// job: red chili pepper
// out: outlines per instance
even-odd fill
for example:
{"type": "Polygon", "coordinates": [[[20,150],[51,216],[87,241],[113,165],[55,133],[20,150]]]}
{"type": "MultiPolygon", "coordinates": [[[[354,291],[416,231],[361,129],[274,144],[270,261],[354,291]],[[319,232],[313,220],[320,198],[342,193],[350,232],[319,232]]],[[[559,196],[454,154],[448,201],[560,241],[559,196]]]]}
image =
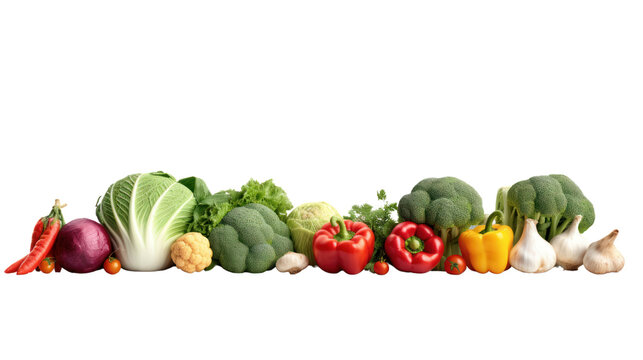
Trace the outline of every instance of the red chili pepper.
{"type": "Polygon", "coordinates": [[[418,224],[408,221],[397,225],[385,241],[385,251],[391,262],[398,270],[402,271],[418,273],[424,273],[429,271],[439,264],[444,252],[444,245],[442,239],[434,234],[432,229],[428,226],[424,224],[418,224]]]}
{"type": "Polygon", "coordinates": [[[27,257],[29,255],[27,255],[25,256],[8,267],[5,271],[5,273],[14,273],[18,271],[18,269],[23,262],[27,257]]]}
{"type": "Polygon", "coordinates": [[[54,243],[62,224],[56,216],[53,221],[49,224],[47,228],[35,245],[31,252],[20,266],[17,272],[18,275],[23,275],[32,272],[46,257],[53,247],[54,243]]]}
{"type": "Polygon", "coordinates": [[[375,237],[373,231],[364,223],[347,220],[342,221],[340,217],[332,217],[330,223],[325,224],[315,235],[313,239],[313,253],[316,263],[322,270],[332,273],[336,273],[342,270],[349,274],[356,274],[362,271],[370,260],[374,249],[374,241],[375,237]]]}
{"type": "Polygon", "coordinates": [[[47,218],[49,217],[43,217],[38,220],[34,228],[32,235],[32,239],[30,248],[30,252],[34,247],[36,243],[44,231],[45,224],[47,224],[49,219],[47,218]]]}
{"type": "MultiPolygon", "coordinates": [[[[36,269],[42,260],[51,254],[54,243],[60,229],[64,224],[64,219],[61,210],[65,205],[61,205],[57,199],[49,215],[38,220],[32,233],[32,240],[30,248],[30,253],[7,268],[4,272],[9,273],[17,272],[19,274],[26,274],[36,269]]],[[[56,267],[58,272],[58,265],[56,267]]]]}
{"type": "MultiPolygon", "coordinates": [[[[34,228],[32,235],[32,239],[30,247],[30,252],[32,251],[36,243],[44,231],[45,225],[48,224],[48,223],[50,219],[47,217],[43,217],[38,220],[34,228]]],[[[40,271],[39,266],[38,268],[37,266],[36,271],[40,271]]]]}

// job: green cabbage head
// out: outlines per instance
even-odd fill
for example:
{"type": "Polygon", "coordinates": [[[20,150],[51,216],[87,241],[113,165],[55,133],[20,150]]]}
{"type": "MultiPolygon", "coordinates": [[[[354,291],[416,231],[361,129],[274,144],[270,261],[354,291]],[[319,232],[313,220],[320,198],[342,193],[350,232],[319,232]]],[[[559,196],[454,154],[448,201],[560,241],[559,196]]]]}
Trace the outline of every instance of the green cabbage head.
{"type": "Polygon", "coordinates": [[[329,222],[331,217],[336,216],[341,218],[341,216],[335,208],[326,202],[314,202],[303,204],[295,208],[287,217],[287,224],[290,230],[296,252],[305,254],[310,261],[311,265],[315,265],[312,247],[313,238],[315,233],[325,224],[329,222]]]}
{"type": "Polygon", "coordinates": [[[192,192],[185,186],[179,183],[171,176],[162,172],[130,175],[111,185],[97,207],[97,217],[108,232],[117,257],[125,269],[137,271],[154,271],[171,267],[170,249],[172,242],[185,233],[189,224],[192,220],[196,201],[192,192]]]}

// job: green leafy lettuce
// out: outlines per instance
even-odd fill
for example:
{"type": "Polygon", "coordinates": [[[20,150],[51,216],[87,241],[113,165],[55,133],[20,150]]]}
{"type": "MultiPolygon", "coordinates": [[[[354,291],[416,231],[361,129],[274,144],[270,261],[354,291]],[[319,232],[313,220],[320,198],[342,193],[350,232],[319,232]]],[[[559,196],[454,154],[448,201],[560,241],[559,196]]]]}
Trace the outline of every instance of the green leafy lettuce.
{"type": "Polygon", "coordinates": [[[275,184],[271,179],[262,183],[251,178],[239,191],[231,189],[222,191],[212,194],[203,180],[195,177],[190,177],[178,181],[194,193],[197,204],[194,210],[192,220],[188,228],[188,231],[198,232],[207,237],[212,231],[221,221],[225,215],[233,209],[239,207],[252,203],[264,205],[276,213],[281,221],[285,221],[286,217],[287,211],[293,208],[293,206],[284,190],[275,184]]]}

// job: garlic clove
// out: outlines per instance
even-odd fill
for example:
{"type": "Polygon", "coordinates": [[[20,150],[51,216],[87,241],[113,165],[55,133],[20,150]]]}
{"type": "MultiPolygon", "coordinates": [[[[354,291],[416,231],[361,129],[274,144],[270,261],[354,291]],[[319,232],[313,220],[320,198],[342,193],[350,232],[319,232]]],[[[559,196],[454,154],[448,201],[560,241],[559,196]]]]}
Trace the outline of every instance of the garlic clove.
{"type": "Polygon", "coordinates": [[[529,273],[539,273],[548,271],[556,265],[556,253],[551,244],[541,237],[536,228],[537,220],[527,218],[525,220],[524,229],[520,239],[511,250],[509,259],[511,266],[522,272],[529,273]]]}
{"type": "Polygon", "coordinates": [[[582,215],[577,215],[565,231],[551,239],[551,244],[555,250],[557,259],[556,264],[567,270],[577,270],[579,266],[583,264],[583,259],[589,244],[582,235],[579,230],[579,225],[582,219],[582,215]]]}
{"type": "Polygon", "coordinates": [[[276,261],[276,266],[277,270],[281,272],[288,272],[291,274],[295,274],[306,268],[309,264],[309,260],[307,256],[303,254],[299,253],[292,252],[288,252],[276,261]]]}
{"type": "Polygon", "coordinates": [[[589,271],[595,274],[605,274],[611,272],[619,272],[624,266],[624,258],[618,249],[615,247],[614,242],[619,232],[618,230],[613,230],[612,232],[603,238],[591,244],[584,255],[583,262],[584,267],[589,271]]]}

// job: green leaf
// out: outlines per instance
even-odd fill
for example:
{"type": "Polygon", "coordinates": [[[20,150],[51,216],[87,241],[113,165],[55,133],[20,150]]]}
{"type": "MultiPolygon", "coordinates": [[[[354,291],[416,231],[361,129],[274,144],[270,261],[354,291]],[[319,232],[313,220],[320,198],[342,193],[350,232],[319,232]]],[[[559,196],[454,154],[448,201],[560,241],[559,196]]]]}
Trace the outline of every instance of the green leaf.
{"type": "Polygon", "coordinates": [[[179,182],[185,186],[191,191],[193,192],[194,196],[198,203],[202,203],[205,199],[211,195],[211,194],[206,184],[202,179],[195,177],[190,177],[179,180],[179,182]]]}
{"type": "Polygon", "coordinates": [[[378,200],[385,202],[380,208],[375,208],[369,204],[354,205],[351,209],[347,218],[351,220],[365,223],[373,230],[375,237],[375,243],[373,255],[370,261],[367,265],[366,270],[373,271],[373,267],[374,263],[382,259],[386,261],[387,257],[384,250],[384,243],[386,239],[398,222],[397,215],[397,203],[389,203],[385,201],[386,197],[386,192],[380,189],[377,193],[378,200]]]}

